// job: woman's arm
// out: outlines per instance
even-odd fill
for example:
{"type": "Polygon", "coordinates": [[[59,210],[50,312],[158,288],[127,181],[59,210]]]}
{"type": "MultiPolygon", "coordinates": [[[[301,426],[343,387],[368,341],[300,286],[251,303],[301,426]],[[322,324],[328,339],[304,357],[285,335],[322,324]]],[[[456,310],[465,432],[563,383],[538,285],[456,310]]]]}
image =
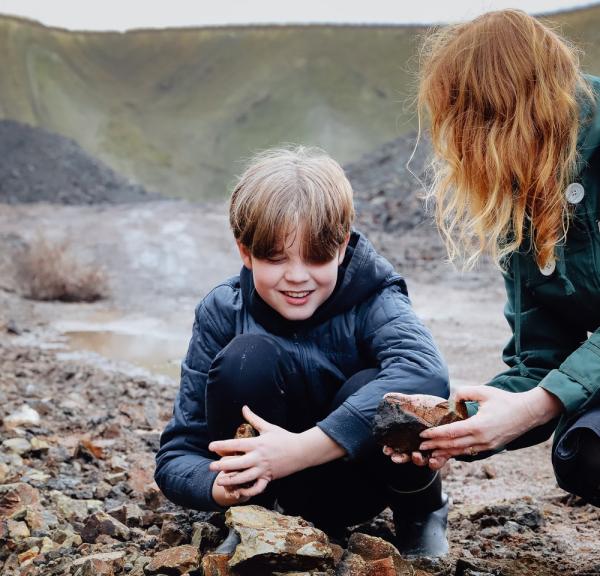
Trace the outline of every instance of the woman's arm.
{"type": "Polygon", "coordinates": [[[468,400],[469,412],[472,416],[467,422],[437,428],[422,435],[430,440],[423,444],[423,449],[433,449],[440,460],[431,467],[441,467],[447,457],[460,455],[469,458],[478,453],[479,457],[489,455],[488,450],[515,449],[538,443],[548,438],[555,428],[558,416],[579,411],[600,394],[600,355],[594,352],[600,342],[600,333],[595,333],[588,341],[586,332],[556,311],[542,304],[534,293],[524,285],[523,278],[516,282],[512,268],[504,275],[508,298],[505,314],[513,333],[504,351],[503,358],[509,368],[497,376],[486,386],[466,387],[457,392],[457,398],[468,400]],[[576,366],[588,365],[588,371],[579,371],[576,366]]]}

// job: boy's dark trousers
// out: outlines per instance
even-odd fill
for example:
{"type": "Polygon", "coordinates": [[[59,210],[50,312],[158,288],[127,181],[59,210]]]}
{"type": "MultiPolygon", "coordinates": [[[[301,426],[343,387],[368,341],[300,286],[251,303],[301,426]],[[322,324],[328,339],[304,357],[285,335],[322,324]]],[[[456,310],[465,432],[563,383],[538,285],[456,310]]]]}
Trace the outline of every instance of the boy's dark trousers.
{"type": "MultiPolygon", "coordinates": [[[[363,456],[351,461],[345,458],[307,469],[271,483],[263,494],[254,498],[249,502],[272,507],[275,501],[287,514],[300,515],[323,529],[332,531],[368,520],[390,505],[395,516],[404,515],[407,519],[417,517],[442,508],[445,504],[439,474],[429,469],[411,464],[395,464],[383,454],[381,447],[374,442],[363,456]]],[[[231,438],[243,420],[241,409],[246,404],[260,417],[291,432],[300,432],[308,429],[340,405],[352,394],[377,376],[378,369],[366,369],[350,377],[337,391],[328,406],[316,406],[314,399],[309,396],[304,374],[298,373],[294,359],[267,335],[248,334],[235,337],[217,356],[209,371],[206,393],[207,423],[211,440],[231,438]]]]}

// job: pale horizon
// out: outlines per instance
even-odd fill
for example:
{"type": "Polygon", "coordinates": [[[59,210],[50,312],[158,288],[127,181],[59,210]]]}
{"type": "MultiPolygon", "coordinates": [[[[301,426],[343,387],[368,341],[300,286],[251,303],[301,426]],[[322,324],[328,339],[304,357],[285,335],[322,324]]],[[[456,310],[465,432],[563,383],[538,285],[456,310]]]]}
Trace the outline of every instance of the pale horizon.
{"type": "Polygon", "coordinates": [[[245,0],[224,0],[208,6],[183,0],[171,0],[167,5],[163,2],[148,2],[140,9],[139,4],[120,0],[105,0],[101,2],[70,0],[0,0],[0,15],[32,19],[46,26],[64,28],[71,30],[106,31],[122,31],[138,29],[258,25],[429,25],[440,23],[467,20],[487,11],[515,7],[522,9],[532,14],[551,13],[598,5],[600,2],[556,0],[531,0],[519,2],[499,0],[456,0],[451,3],[441,3],[424,0],[418,3],[391,2],[387,0],[372,0],[369,4],[336,0],[305,0],[301,3],[284,3],[273,0],[256,0],[250,3],[245,0]]]}

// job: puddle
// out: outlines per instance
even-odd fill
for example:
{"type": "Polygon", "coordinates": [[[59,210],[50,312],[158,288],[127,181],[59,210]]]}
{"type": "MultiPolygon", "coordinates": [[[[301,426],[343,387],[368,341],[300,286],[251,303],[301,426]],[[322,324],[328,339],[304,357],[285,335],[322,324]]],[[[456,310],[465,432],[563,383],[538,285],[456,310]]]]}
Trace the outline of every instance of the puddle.
{"type": "Polygon", "coordinates": [[[180,373],[180,363],[185,353],[187,346],[187,340],[181,341],[151,336],[123,334],[107,331],[74,331],[64,333],[70,350],[88,350],[110,359],[120,361],[126,361],[132,364],[143,367],[151,372],[164,374],[178,381],[180,373]]]}
{"type": "Polygon", "coordinates": [[[186,352],[191,332],[189,318],[171,318],[168,324],[164,320],[141,317],[119,317],[117,313],[107,313],[100,315],[94,313],[82,319],[56,322],[53,326],[62,333],[70,350],[77,351],[85,350],[93,352],[111,360],[122,361],[144,368],[150,372],[167,375],[175,380],[179,379],[181,361],[186,352]]]}

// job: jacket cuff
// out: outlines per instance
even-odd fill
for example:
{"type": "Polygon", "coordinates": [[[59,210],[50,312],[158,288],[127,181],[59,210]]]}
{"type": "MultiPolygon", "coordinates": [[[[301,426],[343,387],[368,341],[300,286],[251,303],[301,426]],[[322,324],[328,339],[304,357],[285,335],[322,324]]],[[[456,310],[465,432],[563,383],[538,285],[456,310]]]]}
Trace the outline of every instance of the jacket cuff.
{"type": "Polygon", "coordinates": [[[560,365],[559,369],[554,369],[540,382],[540,386],[556,396],[563,404],[568,416],[582,409],[589,400],[600,393],[600,331],[596,331],[560,365]]]}
{"type": "Polygon", "coordinates": [[[355,459],[368,448],[375,445],[375,441],[372,432],[372,426],[347,402],[345,402],[316,425],[339,445],[346,450],[348,459],[355,459]]]}
{"type": "Polygon", "coordinates": [[[579,381],[571,378],[560,369],[554,369],[540,382],[539,386],[558,398],[563,405],[567,414],[570,415],[578,411],[587,401],[591,396],[591,391],[579,381]]]}

